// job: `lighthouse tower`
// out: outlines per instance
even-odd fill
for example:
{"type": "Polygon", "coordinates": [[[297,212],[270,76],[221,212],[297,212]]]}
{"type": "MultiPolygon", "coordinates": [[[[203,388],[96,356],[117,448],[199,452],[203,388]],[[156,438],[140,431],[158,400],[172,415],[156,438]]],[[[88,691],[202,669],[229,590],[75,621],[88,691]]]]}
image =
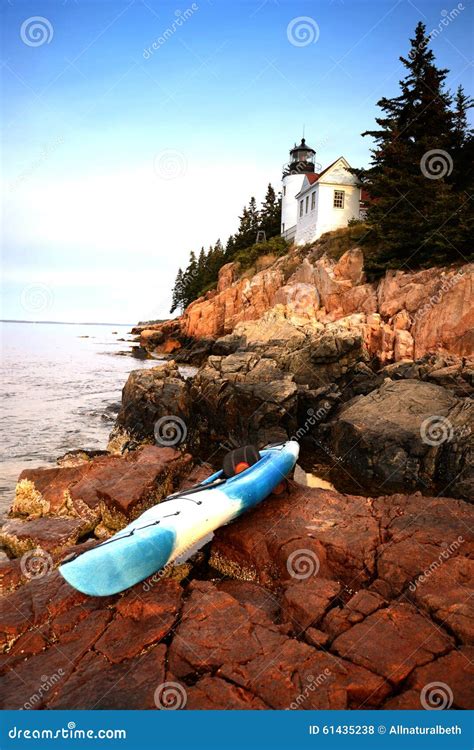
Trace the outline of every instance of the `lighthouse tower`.
{"type": "Polygon", "coordinates": [[[296,235],[297,212],[297,204],[296,195],[300,191],[305,175],[314,173],[315,169],[315,150],[306,145],[305,139],[303,137],[299,146],[295,145],[290,151],[290,161],[283,166],[282,187],[282,218],[281,233],[287,240],[292,241],[296,235]]]}

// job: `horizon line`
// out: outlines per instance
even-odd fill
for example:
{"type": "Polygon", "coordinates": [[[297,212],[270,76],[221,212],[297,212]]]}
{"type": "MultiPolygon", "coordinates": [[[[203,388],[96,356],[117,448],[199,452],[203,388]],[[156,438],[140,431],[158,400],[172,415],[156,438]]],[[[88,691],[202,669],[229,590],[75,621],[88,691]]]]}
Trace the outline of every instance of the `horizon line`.
{"type": "Polygon", "coordinates": [[[21,323],[44,324],[74,325],[96,325],[119,326],[134,326],[138,324],[134,323],[102,322],[69,321],[38,320],[14,319],[0,319],[0,323],[21,323]]]}

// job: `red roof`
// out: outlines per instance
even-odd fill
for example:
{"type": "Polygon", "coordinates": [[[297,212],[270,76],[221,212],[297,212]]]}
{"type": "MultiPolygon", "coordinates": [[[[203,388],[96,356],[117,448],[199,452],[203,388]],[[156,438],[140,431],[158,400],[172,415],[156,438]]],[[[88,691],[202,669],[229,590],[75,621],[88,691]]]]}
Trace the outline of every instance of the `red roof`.
{"type": "Polygon", "coordinates": [[[316,173],[308,173],[310,174],[306,174],[306,176],[310,184],[312,184],[318,180],[320,176],[320,174],[316,173]]]}

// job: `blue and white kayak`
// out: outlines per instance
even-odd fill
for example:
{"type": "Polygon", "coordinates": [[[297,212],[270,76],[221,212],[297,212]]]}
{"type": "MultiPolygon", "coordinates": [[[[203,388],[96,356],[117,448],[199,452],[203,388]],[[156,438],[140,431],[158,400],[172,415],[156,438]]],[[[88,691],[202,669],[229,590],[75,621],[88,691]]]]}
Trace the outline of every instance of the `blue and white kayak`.
{"type": "Polygon", "coordinates": [[[59,571],[69,584],[83,593],[93,596],[106,596],[120,592],[147,578],[193,549],[199,541],[221,526],[228,523],[266,498],[294,468],[299,454],[299,444],[295,441],[289,441],[280,445],[269,447],[260,451],[261,459],[237,475],[224,480],[222,471],[215,473],[198,486],[182,493],[178,493],[148,510],[114,536],[96,547],[81,554],[60,566],[59,571]]]}

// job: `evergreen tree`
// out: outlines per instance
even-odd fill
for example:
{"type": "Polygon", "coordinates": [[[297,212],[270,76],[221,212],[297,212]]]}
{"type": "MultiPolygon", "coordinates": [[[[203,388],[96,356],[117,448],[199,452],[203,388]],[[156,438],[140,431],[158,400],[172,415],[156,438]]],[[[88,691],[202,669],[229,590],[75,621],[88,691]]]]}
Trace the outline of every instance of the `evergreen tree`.
{"type": "Polygon", "coordinates": [[[474,100],[465,94],[463,87],[459,86],[456,93],[454,114],[453,118],[452,155],[454,164],[453,175],[453,183],[461,190],[469,190],[473,183],[474,152],[474,131],[468,127],[468,110],[474,106],[474,100]]]}
{"type": "Polygon", "coordinates": [[[185,307],[197,297],[197,292],[199,288],[198,269],[198,263],[194,251],[191,251],[188,265],[183,275],[183,307],[185,307]]]}
{"type": "Polygon", "coordinates": [[[172,293],[172,301],[170,311],[171,315],[176,309],[182,309],[183,305],[183,273],[181,268],[179,268],[175,281],[172,293]]]}
{"type": "Polygon", "coordinates": [[[206,285],[208,273],[207,262],[208,264],[206,252],[202,246],[197,260],[196,285],[196,289],[202,289],[206,285]]]}
{"type": "Polygon", "coordinates": [[[244,249],[255,243],[257,234],[259,227],[259,216],[257,208],[256,199],[251,197],[248,207],[244,207],[243,212],[241,217],[239,217],[240,221],[239,228],[234,238],[234,250],[236,251],[244,249]]]}
{"type": "Polygon", "coordinates": [[[372,168],[362,173],[362,182],[366,184],[373,200],[368,211],[368,220],[374,229],[379,252],[380,266],[425,265],[459,259],[455,248],[460,241],[457,211],[459,203],[449,179],[452,166],[452,156],[453,114],[450,109],[451,99],[445,88],[446,70],[437,68],[425,34],[425,26],[420,22],[417,26],[408,56],[399,58],[407,70],[407,76],[400,82],[401,94],[391,99],[383,98],[377,103],[384,114],[376,119],[379,129],[365,132],[377,142],[372,152],[372,168]]]}
{"type": "Polygon", "coordinates": [[[225,262],[225,253],[219,238],[213,248],[210,248],[207,258],[207,274],[206,286],[217,280],[219,270],[225,262]]]}
{"type": "Polygon", "coordinates": [[[281,222],[281,195],[277,196],[271,184],[269,184],[267,190],[266,195],[261,207],[259,219],[259,229],[265,231],[266,239],[269,239],[280,234],[281,222]]]}
{"type": "Polygon", "coordinates": [[[228,239],[225,250],[225,261],[226,263],[231,261],[235,254],[235,240],[234,235],[231,235],[228,239]]]}

